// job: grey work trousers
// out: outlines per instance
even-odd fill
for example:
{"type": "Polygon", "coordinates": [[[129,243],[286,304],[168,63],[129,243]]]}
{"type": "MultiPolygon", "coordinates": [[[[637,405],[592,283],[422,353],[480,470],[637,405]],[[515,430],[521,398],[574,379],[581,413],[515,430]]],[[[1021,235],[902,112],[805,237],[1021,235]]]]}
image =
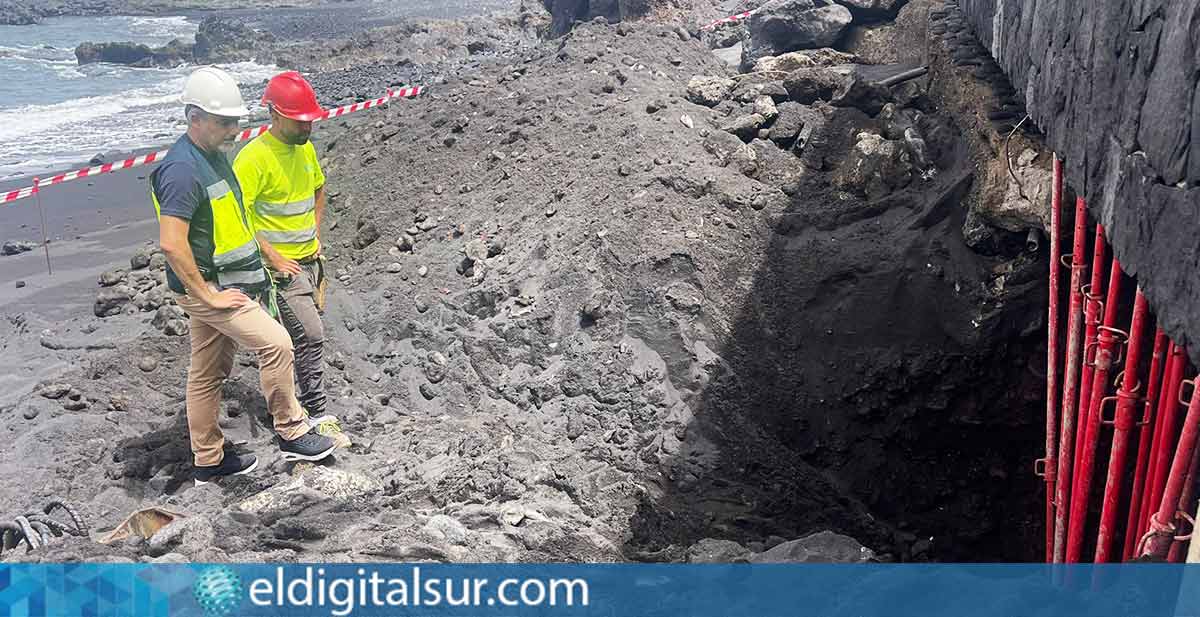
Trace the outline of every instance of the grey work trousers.
{"type": "Polygon", "coordinates": [[[296,380],[300,402],[311,417],[322,416],[326,410],[327,399],[324,388],[323,367],[324,326],[314,300],[314,295],[320,273],[321,264],[314,262],[302,264],[303,274],[296,276],[290,276],[279,273],[273,273],[278,285],[278,295],[277,300],[280,320],[292,339],[294,348],[296,380]]]}

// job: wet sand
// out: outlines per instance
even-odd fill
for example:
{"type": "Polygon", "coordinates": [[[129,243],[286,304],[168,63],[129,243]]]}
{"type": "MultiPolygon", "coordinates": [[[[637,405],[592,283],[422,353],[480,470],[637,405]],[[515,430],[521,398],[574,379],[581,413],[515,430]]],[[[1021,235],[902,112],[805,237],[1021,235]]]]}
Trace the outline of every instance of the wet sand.
{"type": "MultiPolygon", "coordinates": [[[[53,275],[48,273],[45,252],[40,248],[14,256],[0,256],[0,309],[6,312],[36,310],[50,318],[73,316],[81,312],[89,314],[96,287],[96,277],[105,270],[123,265],[128,269],[128,258],[139,245],[157,237],[157,226],[148,194],[147,177],[154,165],[46,187],[41,192],[41,209],[44,213],[53,275]],[[25,281],[25,287],[17,288],[16,281],[25,281]]],[[[0,206],[0,241],[24,240],[41,243],[41,223],[37,198],[27,198],[0,206]]],[[[31,179],[17,179],[0,184],[0,190],[29,185],[31,179]]]]}

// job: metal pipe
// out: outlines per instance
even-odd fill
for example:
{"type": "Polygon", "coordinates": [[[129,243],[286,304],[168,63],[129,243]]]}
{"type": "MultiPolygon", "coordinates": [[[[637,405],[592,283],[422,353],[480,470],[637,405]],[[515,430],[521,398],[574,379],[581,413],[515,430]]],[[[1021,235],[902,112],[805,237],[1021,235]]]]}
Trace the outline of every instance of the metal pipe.
{"type": "Polygon", "coordinates": [[[889,87],[923,76],[928,73],[928,66],[924,66],[906,71],[889,77],[878,82],[880,86],[889,87]]]}
{"type": "Polygon", "coordinates": [[[1139,385],[1137,375],[1141,352],[1141,334],[1148,311],[1148,301],[1139,289],[1136,295],[1129,331],[1129,335],[1122,382],[1117,394],[1113,439],[1104,492],[1096,551],[1094,559],[1095,563],[1109,562],[1115,538],[1115,525],[1117,518],[1122,481],[1124,477],[1131,431],[1135,426],[1134,413],[1139,385]]]}
{"type": "MultiPolygon", "coordinates": [[[[1067,557],[1068,564],[1078,562],[1082,555],[1083,540],[1101,421],[1101,402],[1105,396],[1115,348],[1118,342],[1115,328],[1122,273],[1119,261],[1114,255],[1111,261],[1107,294],[1104,306],[1103,323],[1098,329],[1095,358],[1087,409],[1087,419],[1083,440],[1076,449],[1080,452],[1079,465],[1075,468],[1073,495],[1069,526],[1067,557]]],[[[1102,234],[1099,225],[1097,231],[1098,241],[1102,234]]],[[[1085,349],[1085,362],[1088,355],[1085,349]]],[[[1085,408],[1081,406],[1081,415],[1085,408]]]]}
{"type": "Polygon", "coordinates": [[[1025,250],[1030,253],[1037,253],[1040,248],[1040,243],[1041,235],[1039,230],[1035,228],[1030,228],[1027,233],[1025,250]]]}
{"type": "Polygon", "coordinates": [[[34,176],[33,181],[33,188],[32,192],[36,199],[39,212],[40,222],[40,227],[42,235],[42,242],[44,249],[48,270],[48,274],[52,276],[52,269],[49,251],[49,238],[46,230],[44,212],[40,192],[40,178],[34,176]]]}
{"type": "Polygon", "coordinates": [[[1076,426],[1075,455],[1072,494],[1077,494],[1079,485],[1078,475],[1084,450],[1082,446],[1092,421],[1090,416],[1095,358],[1089,353],[1097,347],[1097,339],[1101,317],[1100,310],[1103,306],[1100,300],[1100,295],[1102,280],[1102,263],[1105,257],[1106,244],[1103,225],[1096,224],[1091,279],[1085,293],[1085,330],[1083,346],[1082,371],[1079,383],[1079,396],[1076,426]]]}
{"type": "Polygon", "coordinates": [[[1139,537],[1149,529],[1151,515],[1158,506],[1164,490],[1172,447],[1175,442],[1177,417],[1179,408],[1178,397],[1180,386],[1187,363],[1181,346],[1172,344],[1159,402],[1155,438],[1151,449],[1150,468],[1146,487],[1144,492],[1139,525],[1139,537]]]}
{"type": "Polygon", "coordinates": [[[1175,522],[1184,485],[1192,461],[1197,439],[1200,434],[1200,397],[1193,392],[1174,454],[1164,490],[1156,512],[1151,516],[1150,527],[1144,538],[1143,547],[1139,554],[1158,560],[1165,559],[1173,542],[1176,528],[1175,522]]]}
{"type": "Polygon", "coordinates": [[[1132,558],[1139,537],[1140,511],[1149,463],[1151,441],[1154,431],[1159,389],[1161,384],[1168,341],[1166,334],[1160,329],[1156,329],[1154,346],[1141,424],[1140,428],[1136,462],[1125,530],[1125,536],[1121,556],[1122,562],[1132,558]]]}
{"type": "Polygon", "coordinates": [[[1061,416],[1059,458],[1056,473],[1055,522],[1053,549],[1054,562],[1062,562],[1065,555],[1070,497],[1073,456],[1073,443],[1075,435],[1075,420],[1081,340],[1083,301],[1081,286],[1084,273],[1087,268],[1085,251],[1086,205],[1082,198],[1077,198],[1076,203],[1070,286],[1071,296],[1068,317],[1067,345],[1061,416]]]}
{"type": "MultiPolygon", "coordinates": [[[[1195,494],[1194,490],[1198,464],[1200,466],[1200,447],[1194,449],[1191,461],[1177,509],[1177,513],[1184,513],[1188,508],[1188,504],[1192,503],[1195,494]]],[[[1190,539],[1190,535],[1194,530],[1194,519],[1188,532],[1189,536],[1184,541],[1177,535],[1168,552],[1167,562],[1182,563],[1190,539]]]]}
{"type": "Polygon", "coordinates": [[[1050,260],[1047,334],[1047,356],[1046,452],[1043,468],[1046,496],[1046,562],[1053,562],[1054,528],[1054,511],[1055,483],[1057,470],[1058,400],[1058,329],[1059,272],[1061,256],[1060,237],[1063,175],[1061,160],[1055,155],[1053,161],[1053,175],[1050,235],[1050,260]]]}

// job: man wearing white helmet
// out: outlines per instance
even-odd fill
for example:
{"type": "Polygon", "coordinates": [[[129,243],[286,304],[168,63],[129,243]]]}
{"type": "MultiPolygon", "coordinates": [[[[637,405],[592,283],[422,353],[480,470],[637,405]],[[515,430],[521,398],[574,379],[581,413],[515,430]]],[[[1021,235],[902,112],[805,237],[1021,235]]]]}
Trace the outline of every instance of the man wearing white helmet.
{"type": "Polygon", "coordinates": [[[239,118],[248,114],[237,84],[226,72],[207,66],[189,75],[182,97],[189,130],[176,142],[150,178],[152,199],[160,222],[160,244],[169,264],[166,270],[169,287],[178,294],[177,302],[190,316],[191,357],[187,387],[187,416],[197,486],[223,476],[247,474],[258,465],[255,456],[225,450],[225,440],[218,423],[222,384],[231,371],[238,345],[257,353],[263,391],[285,460],[322,460],[334,451],[335,441],[311,429],[297,397],[293,377],[293,346],[288,332],[262,306],[272,307],[272,285],[244,208],[240,186],[221,146],[237,133],[239,118]]]}

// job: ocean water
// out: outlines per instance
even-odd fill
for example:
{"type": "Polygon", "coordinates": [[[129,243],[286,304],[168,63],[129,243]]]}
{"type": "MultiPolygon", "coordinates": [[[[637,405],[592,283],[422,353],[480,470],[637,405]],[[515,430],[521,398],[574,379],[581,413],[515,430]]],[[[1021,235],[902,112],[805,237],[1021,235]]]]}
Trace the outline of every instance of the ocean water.
{"type": "MultiPolygon", "coordinates": [[[[164,44],[175,38],[194,40],[198,23],[185,17],[111,17],[59,17],[34,26],[0,26],[0,180],[26,174],[68,170],[99,153],[109,154],[108,160],[148,146],[168,143],[184,130],[184,121],[177,100],[187,74],[195,67],[182,66],[174,69],[138,68],[104,64],[77,65],[73,50],[81,42],[133,41],[153,46],[164,44]]],[[[247,62],[222,66],[243,84],[256,84],[278,72],[276,67],[247,62]]]]}

